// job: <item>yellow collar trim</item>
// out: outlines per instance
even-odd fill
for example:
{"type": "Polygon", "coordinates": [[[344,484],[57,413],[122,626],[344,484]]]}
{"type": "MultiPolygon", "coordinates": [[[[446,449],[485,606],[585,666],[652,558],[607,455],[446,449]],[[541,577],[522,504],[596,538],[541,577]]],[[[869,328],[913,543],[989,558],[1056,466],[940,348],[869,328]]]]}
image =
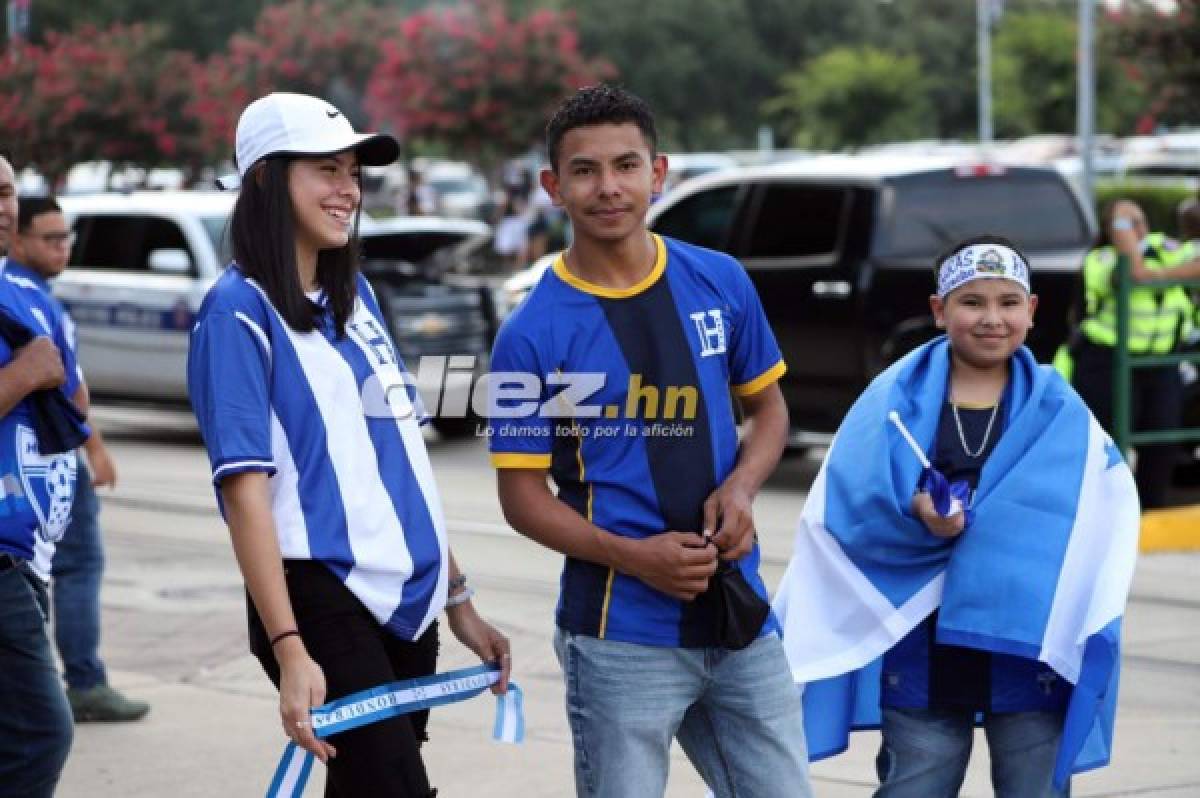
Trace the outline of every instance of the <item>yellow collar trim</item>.
{"type": "Polygon", "coordinates": [[[656,247],[656,260],[651,272],[643,279],[636,284],[627,288],[619,289],[598,285],[582,279],[569,271],[565,262],[565,252],[560,254],[555,260],[553,266],[554,273],[564,282],[580,291],[603,298],[614,299],[630,298],[644,292],[656,283],[665,271],[667,260],[666,248],[660,236],[651,233],[656,247]]]}

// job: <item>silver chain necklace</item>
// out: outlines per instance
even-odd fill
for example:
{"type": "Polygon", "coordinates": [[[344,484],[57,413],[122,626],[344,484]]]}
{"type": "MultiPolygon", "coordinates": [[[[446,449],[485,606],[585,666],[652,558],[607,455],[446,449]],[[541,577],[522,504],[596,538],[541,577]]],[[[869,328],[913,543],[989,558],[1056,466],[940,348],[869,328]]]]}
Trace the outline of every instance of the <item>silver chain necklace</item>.
{"type": "Polygon", "coordinates": [[[952,411],[959,439],[964,452],[969,458],[976,459],[981,456],[987,445],[998,410],[999,402],[993,405],[992,409],[982,440],[978,449],[973,452],[969,448],[966,440],[957,405],[951,401],[952,411]]]}

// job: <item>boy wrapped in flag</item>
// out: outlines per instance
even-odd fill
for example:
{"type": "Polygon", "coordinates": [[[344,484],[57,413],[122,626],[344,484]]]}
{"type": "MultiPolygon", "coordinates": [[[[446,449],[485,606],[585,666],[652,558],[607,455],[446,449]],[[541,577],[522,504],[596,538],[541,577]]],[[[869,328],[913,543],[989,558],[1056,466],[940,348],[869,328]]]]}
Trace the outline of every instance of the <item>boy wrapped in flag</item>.
{"type": "Polygon", "coordinates": [[[1049,367],[1039,365],[1023,345],[1038,301],[1030,290],[1028,261],[1009,241],[981,236],[959,244],[935,264],[937,289],[930,306],[944,335],[909,354],[874,380],[843,420],[802,511],[794,552],[775,603],[795,681],[804,685],[805,728],[813,760],[845,751],[853,729],[881,728],[883,741],[877,761],[881,798],[956,796],[964,779],[976,723],[986,729],[996,795],[1026,798],[1067,795],[1070,774],[1106,765],[1110,755],[1120,659],[1120,625],[1136,559],[1139,507],[1132,475],[1117,449],[1075,392],[1049,367]]]}

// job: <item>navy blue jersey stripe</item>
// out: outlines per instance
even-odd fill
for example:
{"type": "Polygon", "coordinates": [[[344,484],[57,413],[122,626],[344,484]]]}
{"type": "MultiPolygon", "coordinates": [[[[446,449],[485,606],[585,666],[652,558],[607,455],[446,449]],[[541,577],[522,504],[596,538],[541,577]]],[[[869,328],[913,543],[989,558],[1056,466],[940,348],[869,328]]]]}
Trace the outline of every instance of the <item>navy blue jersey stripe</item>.
{"type": "MultiPolygon", "coordinates": [[[[619,344],[631,375],[641,375],[641,386],[653,386],[657,392],[657,412],[649,416],[651,394],[637,405],[642,425],[671,422],[690,429],[689,434],[679,436],[643,435],[645,450],[661,514],[669,530],[700,533],[703,525],[703,503],[717,485],[707,407],[703,401],[695,403],[695,418],[666,418],[668,388],[690,387],[700,393],[700,380],[693,360],[691,343],[685,335],[669,281],[662,279],[637,296],[619,300],[599,299],[611,330],[619,344]]],[[[713,609],[705,596],[699,601],[684,604],[680,617],[680,643],[684,646],[711,645],[714,641],[713,609]]]]}

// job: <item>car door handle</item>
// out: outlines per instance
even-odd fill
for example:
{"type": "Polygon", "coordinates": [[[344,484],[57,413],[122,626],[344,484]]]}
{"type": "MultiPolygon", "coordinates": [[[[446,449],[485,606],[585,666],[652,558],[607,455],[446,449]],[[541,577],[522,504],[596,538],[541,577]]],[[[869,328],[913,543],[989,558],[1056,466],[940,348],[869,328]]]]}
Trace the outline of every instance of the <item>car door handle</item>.
{"type": "Polygon", "coordinates": [[[844,298],[850,295],[852,289],[849,281],[815,281],[812,285],[812,294],[819,298],[844,298]]]}

